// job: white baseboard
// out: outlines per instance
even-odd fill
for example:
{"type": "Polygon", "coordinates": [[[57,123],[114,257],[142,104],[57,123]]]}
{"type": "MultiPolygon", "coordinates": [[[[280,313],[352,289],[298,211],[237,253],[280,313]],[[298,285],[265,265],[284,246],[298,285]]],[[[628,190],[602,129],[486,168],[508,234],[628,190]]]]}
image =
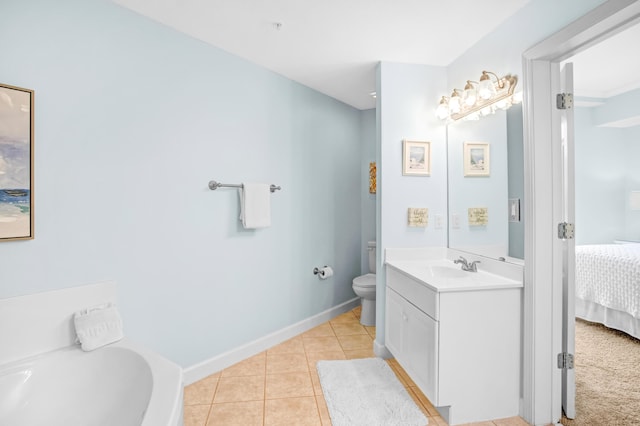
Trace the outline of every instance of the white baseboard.
{"type": "Polygon", "coordinates": [[[183,374],[184,384],[187,385],[191,384],[261,352],[324,323],[345,312],[352,310],[360,304],[360,298],[357,297],[304,320],[239,347],[189,367],[183,369],[183,374]]]}

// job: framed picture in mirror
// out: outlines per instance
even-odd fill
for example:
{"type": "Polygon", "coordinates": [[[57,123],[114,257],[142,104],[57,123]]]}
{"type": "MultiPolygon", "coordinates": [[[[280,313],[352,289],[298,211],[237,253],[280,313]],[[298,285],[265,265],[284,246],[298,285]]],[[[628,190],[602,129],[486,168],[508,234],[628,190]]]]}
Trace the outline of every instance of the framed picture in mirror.
{"type": "Polygon", "coordinates": [[[0,241],[34,239],[33,198],[33,167],[34,91],[4,84],[0,84],[0,241]]]}
{"type": "Polygon", "coordinates": [[[463,156],[464,168],[464,176],[481,176],[485,177],[490,176],[490,144],[483,142],[464,142],[463,156]]]}
{"type": "Polygon", "coordinates": [[[430,142],[424,141],[415,141],[403,140],[403,175],[418,176],[430,176],[431,168],[431,163],[430,142]]]}

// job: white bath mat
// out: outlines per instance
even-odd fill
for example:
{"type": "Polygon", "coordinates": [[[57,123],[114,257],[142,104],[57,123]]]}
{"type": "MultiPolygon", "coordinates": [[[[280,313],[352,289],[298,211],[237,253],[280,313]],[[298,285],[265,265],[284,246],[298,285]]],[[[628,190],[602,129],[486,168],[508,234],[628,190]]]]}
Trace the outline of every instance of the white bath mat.
{"type": "Polygon", "coordinates": [[[428,421],[409,395],[386,362],[379,358],[366,358],[366,359],[318,361],[317,368],[321,385],[333,426],[422,426],[427,425],[428,421]]]}

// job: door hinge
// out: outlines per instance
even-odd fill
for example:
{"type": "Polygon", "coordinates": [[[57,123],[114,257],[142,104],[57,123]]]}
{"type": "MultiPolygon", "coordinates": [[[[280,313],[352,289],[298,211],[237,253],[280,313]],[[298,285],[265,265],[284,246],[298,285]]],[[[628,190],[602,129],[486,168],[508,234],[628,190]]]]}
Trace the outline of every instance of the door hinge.
{"type": "Polygon", "coordinates": [[[574,224],[565,222],[563,222],[558,224],[558,238],[561,239],[573,239],[575,235],[575,228],[574,224]]]}
{"type": "Polygon", "coordinates": [[[556,95],[556,107],[561,110],[570,109],[573,107],[573,94],[569,93],[560,93],[556,95]]]}
{"type": "Polygon", "coordinates": [[[557,364],[559,369],[573,369],[574,367],[574,355],[566,352],[563,352],[558,354],[557,359],[557,364]]]}

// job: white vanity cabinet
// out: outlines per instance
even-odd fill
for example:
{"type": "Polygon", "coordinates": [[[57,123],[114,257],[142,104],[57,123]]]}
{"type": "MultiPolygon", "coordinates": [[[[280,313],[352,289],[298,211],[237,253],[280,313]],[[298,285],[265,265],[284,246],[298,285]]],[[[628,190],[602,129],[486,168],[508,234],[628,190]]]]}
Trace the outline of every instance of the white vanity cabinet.
{"type": "Polygon", "coordinates": [[[437,345],[433,344],[438,341],[438,323],[433,319],[418,309],[393,290],[388,288],[387,295],[387,322],[386,341],[387,347],[410,375],[431,401],[430,395],[436,395],[438,378],[437,374],[438,356],[437,345]]]}
{"type": "MultiPolygon", "coordinates": [[[[476,422],[519,415],[521,347],[521,282],[496,278],[496,284],[487,283],[444,286],[440,288],[428,283],[429,279],[414,275],[388,264],[386,297],[385,344],[400,364],[449,424],[476,422]]],[[[441,280],[447,284],[456,280],[441,280]]]]}

